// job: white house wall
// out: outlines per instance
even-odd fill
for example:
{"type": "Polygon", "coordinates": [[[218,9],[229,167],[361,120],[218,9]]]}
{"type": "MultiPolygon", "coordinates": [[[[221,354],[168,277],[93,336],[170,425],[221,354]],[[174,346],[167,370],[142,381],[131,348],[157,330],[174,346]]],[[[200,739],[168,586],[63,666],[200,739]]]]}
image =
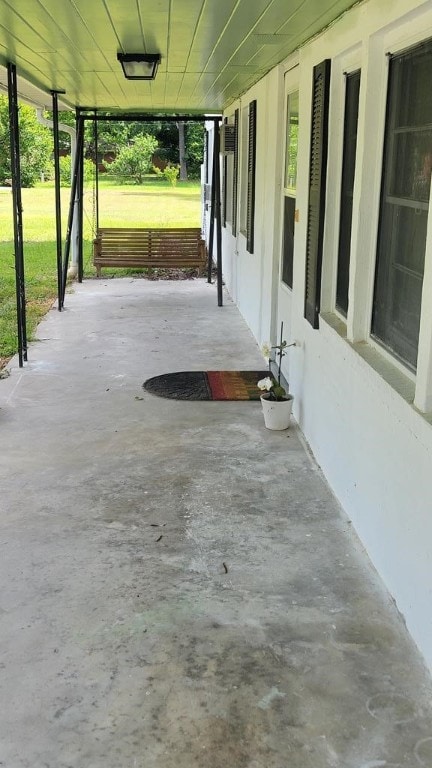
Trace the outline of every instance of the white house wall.
{"type": "MultiPolygon", "coordinates": [[[[252,100],[257,99],[257,147],[255,215],[255,244],[254,253],[248,253],[246,246],[246,237],[240,230],[240,219],[236,238],[232,237],[230,223],[223,230],[223,267],[224,277],[228,289],[257,339],[269,339],[272,307],[273,276],[272,269],[272,262],[274,250],[275,226],[276,192],[281,189],[277,171],[277,163],[282,155],[274,149],[280,145],[279,137],[280,125],[279,114],[281,99],[281,71],[277,68],[248,92],[242,100],[233,104],[226,114],[230,116],[239,108],[240,124],[242,111],[252,100]]],[[[240,199],[242,192],[239,178],[238,194],[240,199]]]]}
{"type": "MultiPolygon", "coordinates": [[[[372,560],[397,603],[418,646],[432,668],[432,439],[431,344],[432,307],[423,311],[418,380],[376,347],[368,337],[371,310],[387,86],[387,51],[400,51],[432,36],[432,3],[403,0],[370,0],[354,8],[299,52],[299,144],[297,198],[298,220],[295,233],[294,269],[289,338],[297,342],[284,366],[295,398],[294,414],[328,480],[365,545],[372,560]],[[312,68],[326,58],[332,59],[329,156],[320,330],[316,330],[303,318],[312,81],[312,68]],[[350,308],[346,322],[334,312],[334,281],[337,246],[343,123],[343,71],[362,67],[350,274],[350,308]]],[[[281,193],[284,133],[284,103],[283,74],[287,65],[278,67],[226,111],[227,115],[256,98],[258,117],[254,254],[247,253],[244,235],[233,238],[229,225],[223,232],[224,272],[227,286],[259,343],[275,338],[279,273],[281,193]]],[[[432,215],[429,218],[424,284],[432,275],[432,215]]],[[[334,565],[343,574],[343,563],[334,565]]]]}

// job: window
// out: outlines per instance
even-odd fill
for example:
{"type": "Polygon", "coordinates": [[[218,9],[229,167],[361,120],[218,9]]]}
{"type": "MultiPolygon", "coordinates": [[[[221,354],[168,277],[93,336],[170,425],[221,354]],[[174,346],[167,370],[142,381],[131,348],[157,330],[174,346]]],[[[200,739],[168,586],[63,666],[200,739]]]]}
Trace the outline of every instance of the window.
{"type": "Polygon", "coordinates": [[[233,154],[225,156],[224,163],[224,226],[228,223],[232,224],[232,211],[233,203],[232,199],[233,187],[233,170],[234,158],[233,154]]]}
{"type": "Polygon", "coordinates": [[[257,104],[255,100],[242,110],[242,139],[241,162],[241,203],[240,230],[246,237],[247,242],[246,246],[248,252],[253,253],[254,249],[254,220],[255,198],[255,174],[256,152],[256,126],[257,104]]]}
{"type": "Polygon", "coordinates": [[[357,137],[357,131],[360,84],[360,70],[346,76],[343,159],[340,207],[339,238],[336,295],[336,307],[345,317],[347,316],[351,238],[354,181],[357,137]]]}
{"type": "Polygon", "coordinates": [[[287,104],[286,136],[285,159],[284,190],[283,229],[282,262],[282,270],[281,279],[288,287],[292,288],[293,280],[294,225],[295,221],[296,197],[297,165],[298,127],[299,95],[297,91],[288,95],[287,104]]]}
{"type": "Polygon", "coordinates": [[[432,92],[430,85],[432,74],[432,43],[428,42],[399,55],[392,56],[390,62],[383,172],[371,335],[381,344],[412,369],[416,370],[422,292],[432,159],[432,92]]]}

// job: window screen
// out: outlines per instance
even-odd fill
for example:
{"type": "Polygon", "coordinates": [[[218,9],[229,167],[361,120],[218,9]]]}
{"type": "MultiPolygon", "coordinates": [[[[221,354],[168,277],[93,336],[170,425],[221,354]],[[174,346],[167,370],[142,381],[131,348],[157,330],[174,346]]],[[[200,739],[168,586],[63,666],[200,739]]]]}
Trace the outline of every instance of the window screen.
{"type": "Polygon", "coordinates": [[[341,189],[339,235],[338,260],[336,294],[336,306],[342,314],[347,315],[348,307],[349,272],[350,260],[351,238],[353,203],[353,195],[355,168],[360,81],[360,70],[346,76],[346,82],[344,130],[342,179],[341,189]]]}
{"type": "Polygon", "coordinates": [[[389,83],[379,226],[372,326],[372,335],[392,353],[414,370],[416,370],[429,198],[432,163],[432,90],[430,86],[432,75],[432,43],[429,42],[390,59],[389,83]]]}
{"type": "Polygon", "coordinates": [[[299,95],[297,91],[288,95],[287,104],[286,136],[285,157],[284,192],[283,229],[282,264],[282,280],[288,287],[292,288],[293,282],[294,229],[295,223],[297,168],[298,137],[299,117],[299,95]]]}

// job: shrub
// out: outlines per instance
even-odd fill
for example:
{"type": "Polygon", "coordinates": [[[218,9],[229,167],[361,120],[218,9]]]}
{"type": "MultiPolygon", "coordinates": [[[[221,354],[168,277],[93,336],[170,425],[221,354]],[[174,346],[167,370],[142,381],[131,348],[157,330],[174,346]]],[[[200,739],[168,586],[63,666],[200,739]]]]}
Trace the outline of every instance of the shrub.
{"type": "MultiPolygon", "coordinates": [[[[60,182],[63,187],[71,185],[71,156],[69,155],[59,157],[60,173],[60,182]]],[[[89,159],[84,159],[83,174],[84,182],[91,182],[95,173],[95,167],[93,161],[89,159]]],[[[54,171],[52,171],[52,178],[54,178],[54,171]]]]}
{"type": "Polygon", "coordinates": [[[126,182],[131,180],[137,184],[143,183],[145,174],[150,170],[152,157],[157,147],[157,140],[151,135],[144,134],[137,137],[131,145],[121,148],[116,158],[107,168],[107,173],[120,177],[126,182]]]}
{"type": "MultiPolygon", "coordinates": [[[[23,187],[33,187],[49,165],[52,148],[52,136],[50,130],[37,122],[35,109],[20,103],[19,110],[19,126],[21,181],[23,187]]],[[[0,95],[0,184],[5,183],[11,176],[9,121],[9,113],[8,100],[6,96],[0,95]]]]}
{"type": "Polygon", "coordinates": [[[172,165],[168,164],[165,168],[162,173],[163,177],[174,187],[177,183],[179,174],[179,170],[180,170],[178,165],[172,165]]]}

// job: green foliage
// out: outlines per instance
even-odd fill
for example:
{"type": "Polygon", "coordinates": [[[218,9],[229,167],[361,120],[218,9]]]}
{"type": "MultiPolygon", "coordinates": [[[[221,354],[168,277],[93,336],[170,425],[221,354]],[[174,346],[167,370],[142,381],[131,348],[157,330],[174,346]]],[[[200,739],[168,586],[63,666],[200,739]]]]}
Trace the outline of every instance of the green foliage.
{"type": "MultiPolygon", "coordinates": [[[[193,178],[199,178],[200,174],[200,167],[203,161],[204,147],[204,136],[205,130],[203,124],[198,122],[187,122],[185,125],[185,138],[186,158],[188,177],[193,178]]],[[[177,123],[173,122],[166,122],[160,124],[159,130],[156,134],[159,144],[158,152],[157,153],[160,158],[172,164],[177,164],[179,161],[179,133],[177,123]]]]}
{"type": "Polygon", "coordinates": [[[295,187],[296,183],[298,146],[298,121],[294,122],[292,121],[289,126],[288,147],[287,157],[288,161],[286,171],[286,176],[285,183],[287,187],[295,187]]]}
{"type": "Polygon", "coordinates": [[[178,165],[172,165],[168,164],[162,172],[163,177],[173,186],[176,186],[179,174],[179,170],[180,170],[178,165]]]}
{"type": "Polygon", "coordinates": [[[140,136],[137,136],[131,145],[121,148],[115,160],[107,166],[107,172],[120,178],[126,182],[131,180],[138,185],[143,183],[145,174],[150,170],[152,157],[157,147],[157,140],[151,135],[144,134],[140,136]]]}
{"type": "MultiPolygon", "coordinates": [[[[56,265],[55,242],[26,243],[25,251],[26,263],[26,299],[27,333],[29,341],[33,339],[34,330],[37,324],[50,308],[56,296],[56,265]]],[[[17,350],[15,281],[13,242],[0,242],[0,260],[2,267],[0,274],[0,358],[13,356],[17,350]]]]}
{"type": "Polygon", "coordinates": [[[204,139],[205,129],[202,123],[187,122],[186,139],[186,157],[189,177],[196,178],[200,178],[200,167],[203,162],[204,148],[204,139]]]}
{"type": "MultiPolygon", "coordinates": [[[[40,125],[37,121],[35,109],[26,105],[19,105],[19,119],[21,174],[21,179],[23,187],[32,187],[40,179],[41,175],[49,166],[52,149],[52,135],[50,130],[40,125]]],[[[4,184],[11,176],[10,149],[9,116],[8,100],[6,96],[0,95],[0,184],[4,184]]]]}
{"type": "MultiPolygon", "coordinates": [[[[59,157],[60,173],[60,178],[61,186],[70,186],[71,182],[71,159],[70,155],[59,157]]],[[[83,172],[84,182],[91,182],[95,173],[95,168],[94,163],[92,160],[85,158],[84,163],[83,172]]],[[[52,174],[52,178],[54,178],[54,171],[52,174]]]]}
{"type": "MultiPolygon", "coordinates": [[[[120,148],[127,145],[133,138],[143,132],[143,124],[139,122],[115,121],[103,121],[103,113],[100,113],[97,127],[99,157],[107,152],[116,152],[120,148]]],[[[86,121],[84,137],[85,156],[94,159],[94,148],[95,142],[94,125],[94,121],[86,121]]],[[[76,124],[75,114],[71,111],[59,112],[59,123],[75,128],[76,124]]],[[[60,145],[60,149],[70,151],[70,136],[60,130],[59,139],[60,145]]],[[[52,119],[52,112],[47,112],[49,119],[52,119]]]]}
{"type": "MultiPolygon", "coordinates": [[[[156,121],[147,123],[136,121],[104,121],[104,113],[98,113],[98,156],[100,162],[105,154],[109,152],[118,153],[124,148],[135,142],[137,138],[145,135],[154,137],[158,143],[158,156],[166,162],[176,165],[179,161],[179,132],[177,123],[172,121],[156,121]]],[[[192,178],[200,178],[200,167],[203,161],[204,141],[204,124],[196,122],[185,122],[185,139],[186,157],[188,176],[192,178]]],[[[85,146],[85,156],[95,160],[94,121],[86,121],[84,138],[85,146]]],[[[73,112],[60,112],[59,122],[75,127],[75,116],[73,112]]],[[[70,137],[66,134],[60,131],[60,147],[70,152],[70,137]]]]}

